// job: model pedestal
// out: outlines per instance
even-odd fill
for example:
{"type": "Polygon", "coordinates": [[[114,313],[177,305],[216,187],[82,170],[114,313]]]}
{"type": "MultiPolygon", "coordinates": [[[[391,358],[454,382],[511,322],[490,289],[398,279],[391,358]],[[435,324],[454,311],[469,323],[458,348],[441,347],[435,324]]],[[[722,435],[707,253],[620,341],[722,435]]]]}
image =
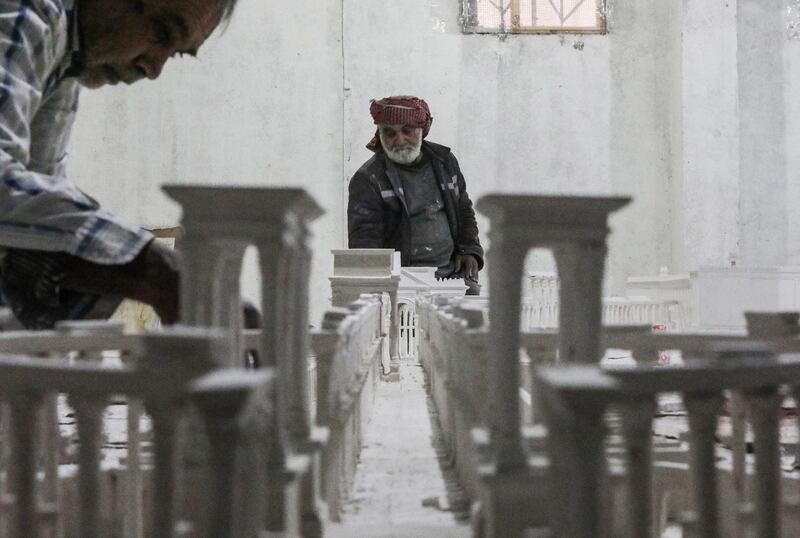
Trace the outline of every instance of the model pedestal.
{"type": "Polygon", "coordinates": [[[329,279],[331,283],[333,306],[344,307],[356,300],[364,293],[387,293],[390,298],[389,316],[384,325],[388,332],[384,334],[387,344],[388,366],[383,364],[383,374],[391,381],[399,381],[400,354],[399,349],[399,324],[397,304],[398,288],[401,277],[400,253],[390,249],[338,249],[330,251],[334,254],[334,274],[329,279]]]}

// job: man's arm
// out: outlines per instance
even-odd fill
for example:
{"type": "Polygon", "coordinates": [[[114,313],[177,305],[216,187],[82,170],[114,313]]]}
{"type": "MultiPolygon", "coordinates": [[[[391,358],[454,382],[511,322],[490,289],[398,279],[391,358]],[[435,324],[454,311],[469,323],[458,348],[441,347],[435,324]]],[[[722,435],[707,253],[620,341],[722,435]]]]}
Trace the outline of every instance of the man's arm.
{"type": "Polygon", "coordinates": [[[361,172],[357,172],[350,181],[348,203],[348,248],[384,248],[384,214],[383,203],[377,183],[361,172]]]}
{"type": "Polygon", "coordinates": [[[468,255],[474,257],[477,262],[477,270],[481,270],[484,265],[484,252],[480,243],[477,223],[472,202],[467,192],[465,180],[455,157],[451,154],[451,164],[456,172],[459,197],[457,209],[460,223],[459,230],[459,234],[456,240],[456,255],[468,255]]]}

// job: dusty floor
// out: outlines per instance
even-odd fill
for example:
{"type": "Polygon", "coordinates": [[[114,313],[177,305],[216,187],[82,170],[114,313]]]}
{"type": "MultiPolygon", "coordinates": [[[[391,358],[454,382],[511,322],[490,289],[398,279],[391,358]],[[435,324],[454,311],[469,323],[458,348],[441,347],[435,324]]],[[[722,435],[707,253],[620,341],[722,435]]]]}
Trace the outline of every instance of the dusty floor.
{"type": "Polygon", "coordinates": [[[425,388],[425,377],[421,366],[413,362],[403,362],[401,369],[401,377],[398,383],[381,382],[375,396],[375,405],[372,418],[365,432],[365,439],[352,493],[344,511],[343,522],[349,526],[354,525],[387,529],[381,536],[411,536],[408,534],[390,532],[389,527],[412,525],[421,528],[439,527],[442,531],[435,536],[468,535],[468,508],[455,480],[454,474],[444,461],[438,424],[425,388]]]}

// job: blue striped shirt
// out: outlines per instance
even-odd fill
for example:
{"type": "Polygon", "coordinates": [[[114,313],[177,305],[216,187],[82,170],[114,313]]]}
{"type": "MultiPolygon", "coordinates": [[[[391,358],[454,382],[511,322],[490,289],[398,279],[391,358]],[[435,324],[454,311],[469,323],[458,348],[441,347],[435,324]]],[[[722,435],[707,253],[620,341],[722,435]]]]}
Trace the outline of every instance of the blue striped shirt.
{"type": "Polygon", "coordinates": [[[149,232],[127,223],[102,209],[67,179],[65,171],[66,149],[78,105],[79,83],[68,71],[78,40],[73,0],[0,0],[0,197],[0,248],[14,248],[67,253],[100,264],[123,264],[131,261],[153,237],[149,232]]]}

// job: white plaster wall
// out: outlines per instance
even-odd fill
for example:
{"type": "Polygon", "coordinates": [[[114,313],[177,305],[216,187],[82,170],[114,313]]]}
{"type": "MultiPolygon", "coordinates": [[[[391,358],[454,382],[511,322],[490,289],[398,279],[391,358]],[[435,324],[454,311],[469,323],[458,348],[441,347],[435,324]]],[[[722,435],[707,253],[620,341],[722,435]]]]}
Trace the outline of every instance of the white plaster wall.
{"type": "Polygon", "coordinates": [[[787,250],[786,265],[800,266],[800,211],[797,206],[800,199],[800,141],[800,40],[787,42],[784,51],[784,59],[786,71],[785,77],[786,87],[785,93],[786,109],[786,143],[787,189],[784,201],[787,220],[787,250]]]}
{"type": "Polygon", "coordinates": [[[680,150],[680,141],[673,138],[673,121],[681,101],[675,91],[675,81],[680,80],[680,3],[635,0],[621,0],[614,3],[608,40],[611,48],[608,67],[611,72],[612,84],[610,94],[610,181],[613,191],[633,196],[632,205],[612,218],[613,234],[610,240],[609,275],[607,293],[620,294],[627,275],[657,272],[659,267],[672,265],[673,190],[681,172],[674,169],[673,153],[680,150]]]}
{"type": "Polygon", "coordinates": [[[675,201],[676,212],[683,213],[683,220],[674,227],[679,236],[674,242],[683,245],[683,254],[674,260],[676,272],[694,269],[700,266],[728,266],[739,259],[739,136],[737,79],[736,2],[699,2],[684,0],[683,38],[681,55],[683,63],[682,90],[682,157],[683,185],[675,201]]]}
{"type": "Polygon", "coordinates": [[[783,56],[786,40],[783,30],[785,20],[786,0],[739,0],[737,4],[737,46],[739,125],[739,185],[740,249],[743,265],[747,267],[773,267],[785,262],[786,256],[787,219],[785,202],[787,189],[785,103],[784,71],[785,67],[783,56]]]}
{"type": "MultiPolygon", "coordinates": [[[[305,186],[328,212],[315,226],[312,319],[317,320],[329,298],[330,248],[344,247],[347,180],[370,155],[364,147],[374,131],[368,112],[369,99],[399,92],[421,95],[430,103],[434,118],[430,139],[451,146],[461,162],[473,200],[490,191],[632,195],[635,203],[613,218],[608,292],[619,293],[627,275],[651,274],[664,265],[676,272],[704,265],[726,265],[739,256],[740,218],[736,3],[650,0],[615,0],[608,36],[484,36],[459,34],[457,0],[297,2],[283,3],[243,0],[224,36],[212,39],[201,52],[199,61],[185,60],[169,65],[160,81],[85,93],[72,145],[72,177],[111,209],[145,225],[174,225],[178,212],[157,189],[162,181],[305,186]]],[[[800,44],[790,43],[785,49],[788,147],[798,147],[800,132],[795,95],[800,87],[800,44]]],[[[791,207],[800,192],[800,160],[788,155],[786,196],[772,196],[794,230],[800,218],[791,207]]],[[[531,256],[531,269],[552,270],[550,256],[531,256]]],[[[786,250],[800,259],[800,238],[787,232],[786,250]]],[[[251,266],[244,280],[251,296],[257,283],[251,266]]]]}

